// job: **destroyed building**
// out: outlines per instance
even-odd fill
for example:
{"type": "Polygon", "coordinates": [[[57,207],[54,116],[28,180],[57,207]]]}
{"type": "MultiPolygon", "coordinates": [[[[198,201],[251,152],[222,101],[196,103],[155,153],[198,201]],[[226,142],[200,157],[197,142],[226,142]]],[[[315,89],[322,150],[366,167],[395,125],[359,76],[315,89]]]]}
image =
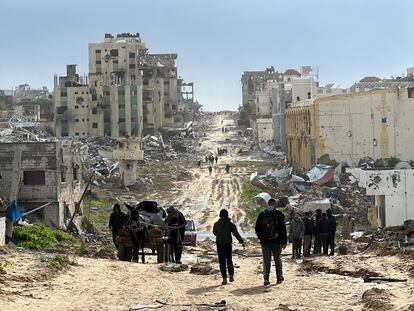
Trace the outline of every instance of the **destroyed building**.
{"type": "Polygon", "coordinates": [[[359,168],[347,169],[347,172],[351,174],[358,182],[359,186],[366,189],[366,194],[375,196],[375,206],[378,226],[382,228],[392,226],[399,226],[404,224],[406,220],[414,219],[414,195],[411,191],[414,186],[414,170],[410,169],[408,163],[399,163],[395,169],[373,170],[364,170],[359,168]]]}
{"type": "Polygon", "coordinates": [[[413,86],[406,88],[396,88],[378,89],[366,92],[355,93],[311,99],[292,104],[286,111],[286,127],[287,153],[288,161],[307,170],[317,163],[319,158],[325,154],[329,154],[330,158],[340,163],[344,162],[355,168],[361,158],[368,157],[375,159],[395,157],[405,160],[411,160],[414,153],[413,145],[409,142],[413,141],[411,116],[413,112],[414,98],[413,86]]]}
{"type": "Polygon", "coordinates": [[[59,77],[59,81],[55,80],[54,104],[55,106],[55,125],[57,137],[78,136],[108,136],[113,137],[140,136],[142,131],[142,109],[141,86],[133,84],[129,85],[105,85],[91,86],[84,83],[76,72],[76,65],[67,65],[67,75],[63,77],[59,77]]]}
{"type": "Polygon", "coordinates": [[[24,122],[34,122],[39,123],[42,127],[53,128],[54,111],[52,95],[46,87],[39,89],[32,89],[27,83],[16,87],[13,93],[13,106],[12,113],[16,115],[24,122]]]}
{"type": "Polygon", "coordinates": [[[113,160],[119,161],[119,172],[122,184],[125,187],[131,186],[137,182],[138,174],[138,164],[144,160],[144,153],[140,147],[140,141],[136,139],[123,139],[118,142],[118,149],[114,150],[112,156],[113,160]]]}
{"type": "MultiPolygon", "coordinates": [[[[71,149],[70,143],[57,141],[41,142],[28,141],[28,142],[0,143],[0,196],[9,200],[10,202],[16,200],[18,208],[27,213],[27,218],[34,222],[39,222],[56,227],[64,228],[75,211],[75,206],[79,201],[83,190],[82,171],[82,165],[77,156],[71,149]]],[[[81,204],[76,208],[81,209],[81,204]]]]}
{"type": "Polygon", "coordinates": [[[175,64],[176,54],[149,54],[138,33],[123,33],[118,35],[106,34],[104,42],[89,44],[89,76],[83,79],[77,75],[75,65],[68,65],[66,77],[55,77],[55,94],[54,99],[56,115],[55,119],[56,133],[57,137],[74,136],[93,136],[128,137],[133,136],[142,137],[142,133],[149,134],[157,133],[162,127],[182,127],[195,106],[193,97],[184,97],[190,93],[181,89],[187,85],[177,74],[177,68],[175,64]]]}

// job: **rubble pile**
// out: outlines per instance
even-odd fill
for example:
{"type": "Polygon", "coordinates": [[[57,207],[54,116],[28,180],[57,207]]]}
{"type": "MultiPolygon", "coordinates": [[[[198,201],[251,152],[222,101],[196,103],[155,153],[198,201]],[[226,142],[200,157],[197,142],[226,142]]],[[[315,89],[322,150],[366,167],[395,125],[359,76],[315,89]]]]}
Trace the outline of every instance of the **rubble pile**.
{"type": "Polygon", "coordinates": [[[0,143],[24,142],[28,142],[32,141],[34,142],[47,141],[54,140],[50,133],[41,128],[36,122],[25,122],[21,117],[17,115],[13,115],[6,124],[6,127],[0,129],[0,143]]]}

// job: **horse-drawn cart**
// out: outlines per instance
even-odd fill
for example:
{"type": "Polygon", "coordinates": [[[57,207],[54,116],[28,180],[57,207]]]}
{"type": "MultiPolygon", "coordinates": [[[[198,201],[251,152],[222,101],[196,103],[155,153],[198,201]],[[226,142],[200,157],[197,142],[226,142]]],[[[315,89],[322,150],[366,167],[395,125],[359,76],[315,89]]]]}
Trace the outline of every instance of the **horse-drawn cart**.
{"type": "Polygon", "coordinates": [[[134,232],[129,227],[119,231],[116,241],[118,245],[118,259],[124,261],[137,261],[139,256],[141,256],[143,262],[145,262],[145,256],[157,256],[157,262],[160,263],[168,261],[170,257],[170,252],[171,246],[166,242],[168,238],[168,229],[163,222],[163,218],[165,218],[165,211],[157,206],[157,202],[151,201],[144,201],[134,206],[127,204],[125,204],[131,212],[131,215],[136,210],[142,223],[139,229],[134,232]],[[148,252],[144,251],[147,249],[151,250],[148,252]]]}

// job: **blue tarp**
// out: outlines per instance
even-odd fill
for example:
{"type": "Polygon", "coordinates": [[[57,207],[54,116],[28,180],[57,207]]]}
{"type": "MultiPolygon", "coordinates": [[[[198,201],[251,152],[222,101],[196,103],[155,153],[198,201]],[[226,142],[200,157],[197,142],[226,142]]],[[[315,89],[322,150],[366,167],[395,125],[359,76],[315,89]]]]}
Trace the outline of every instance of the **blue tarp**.
{"type": "Polygon", "coordinates": [[[14,201],[7,207],[6,212],[6,218],[10,221],[14,223],[17,220],[23,216],[23,212],[17,208],[17,205],[16,201],[14,201]]]}

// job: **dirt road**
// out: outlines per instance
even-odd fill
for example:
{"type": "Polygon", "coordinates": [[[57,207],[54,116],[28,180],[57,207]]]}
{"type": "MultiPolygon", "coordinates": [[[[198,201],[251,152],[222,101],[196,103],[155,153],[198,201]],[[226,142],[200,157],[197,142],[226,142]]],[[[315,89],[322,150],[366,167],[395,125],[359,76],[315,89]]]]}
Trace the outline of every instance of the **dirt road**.
{"type": "MultiPolygon", "coordinates": [[[[76,258],[76,265],[69,268],[69,270],[49,279],[42,272],[42,255],[38,253],[25,253],[17,252],[8,257],[8,274],[1,277],[0,300],[2,310],[148,310],[152,308],[138,309],[138,304],[155,305],[157,300],[183,306],[168,306],[159,310],[219,310],[215,308],[202,308],[196,304],[213,304],[222,300],[226,301],[228,307],[220,310],[374,310],[378,311],[393,310],[413,310],[414,281],[404,269],[408,263],[396,256],[379,256],[372,254],[313,258],[305,262],[291,260],[284,257],[285,283],[265,288],[262,284],[260,252],[256,244],[250,243],[245,251],[235,245],[236,282],[224,286],[220,285],[221,279],[219,274],[207,275],[193,275],[187,270],[180,272],[162,272],[157,264],[137,264],[100,259],[76,258]],[[360,275],[368,272],[378,272],[387,276],[409,278],[408,283],[364,283],[360,275]]],[[[200,248],[187,249],[185,262],[192,265],[196,257],[203,261],[212,261],[212,266],[216,267],[213,242],[204,242],[200,248]]]]}
{"type": "MultiPolygon", "coordinates": [[[[0,310],[148,310],[157,308],[161,310],[374,310],[396,310],[407,311],[414,310],[414,265],[411,257],[394,256],[384,256],[379,253],[368,253],[356,255],[311,258],[305,261],[289,259],[290,245],[283,258],[285,282],[280,285],[273,285],[267,288],[262,285],[260,245],[255,241],[249,241],[246,250],[234,244],[236,272],[234,283],[222,286],[220,274],[200,275],[190,274],[188,269],[181,272],[163,272],[153,258],[146,264],[128,263],[105,259],[94,259],[74,256],[74,264],[66,270],[52,273],[46,265],[52,254],[15,249],[2,253],[0,248],[0,262],[6,263],[6,274],[0,274],[0,310]],[[392,277],[408,278],[408,283],[363,283],[362,276],[369,273],[392,277]],[[202,306],[200,304],[212,305],[223,300],[228,304],[219,308],[202,306]],[[170,304],[161,308],[157,300],[170,304]],[[145,304],[146,308],[140,309],[138,304],[145,304]]],[[[241,186],[249,172],[262,163],[248,156],[235,155],[239,143],[225,143],[229,147],[230,155],[221,157],[212,174],[208,172],[206,163],[200,170],[193,162],[188,169],[193,177],[190,181],[180,182],[181,194],[164,200],[161,205],[174,203],[182,206],[184,213],[198,221],[199,230],[210,231],[221,207],[227,207],[233,220],[239,223],[243,222],[246,213],[238,207],[241,186]],[[233,168],[231,174],[225,174],[224,167],[228,162],[233,168]]],[[[198,262],[211,264],[214,269],[218,268],[214,242],[204,241],[197,247],[186,247],[183,262],[191,267],[198,262]]],[[[222,117],[216,117],[200,147],[204,153],[215,152],[230,135],[221,132],[222,117]]]]}

